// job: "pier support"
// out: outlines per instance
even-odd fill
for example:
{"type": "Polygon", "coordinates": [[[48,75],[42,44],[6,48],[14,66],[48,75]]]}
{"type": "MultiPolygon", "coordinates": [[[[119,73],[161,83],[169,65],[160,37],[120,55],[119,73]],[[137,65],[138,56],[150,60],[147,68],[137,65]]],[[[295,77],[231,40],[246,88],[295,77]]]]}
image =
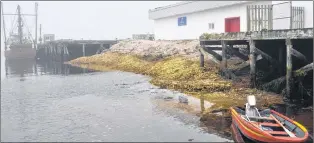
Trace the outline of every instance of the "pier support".
{"type": "Polygon", "coordinates": [[[292,90],[293,86],[292,85],[293,81],[292,74],[292,56],[291,58],[292,52],[292,46],[291,39],[286,39],[286,52],[287,50],[286,55],[286,97],[289,98],[291,97],[292,90]]]}
{"type": "Polygon", "coordinates": [[[82,49],[83,55],[85,58],[85,44],[83,44],[82,49]]]}
{"type": "Polygon", "coordinates": [[[201,49],[199,49],[200,57],[200,67],[204,67],[204,55],[201,51],[201,49]]]}
{"type": "Polygon", "coordinates": [[[256,56],[255,52],[256,54],[255,48],[256,50],[255,46],[255,42],[251,39],[249,41],[250,53],[249,58],[250,56],[249,62],[250,60],[250,84],[252,88],[255,88],[256,86],[256,56]]]}
{"type": "Polygon", "coordinates": [[[227,56],[226,52],[227,44],[226,46],[226,41],[221,41],[222,49],[222,59],[220,67],[220,70],[225,70],[227,67],[227,57],[225,56],[227,56]]]}

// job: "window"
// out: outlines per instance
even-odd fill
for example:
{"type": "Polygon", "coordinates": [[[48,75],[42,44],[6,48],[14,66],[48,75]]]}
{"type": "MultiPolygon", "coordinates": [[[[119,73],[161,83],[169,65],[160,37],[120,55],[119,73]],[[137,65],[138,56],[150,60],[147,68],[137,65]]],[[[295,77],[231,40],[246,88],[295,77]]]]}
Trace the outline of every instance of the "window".
{"type": "Polygon", "coordinates": [[[209,29],[214,29],[214,23],[209,23],[209,29]]]}

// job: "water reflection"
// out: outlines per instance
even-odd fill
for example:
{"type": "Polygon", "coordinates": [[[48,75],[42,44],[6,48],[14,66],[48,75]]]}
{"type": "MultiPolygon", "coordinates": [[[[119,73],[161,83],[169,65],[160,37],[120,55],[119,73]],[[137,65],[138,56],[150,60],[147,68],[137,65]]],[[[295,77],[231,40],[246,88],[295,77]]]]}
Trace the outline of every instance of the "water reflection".
{"type": "Polygon", "coordinates": [[[30,76],[37,76],[49,74],[50,75],[61,75],[65,76],[73,74],[78,74],[94,72],[93,70],[89,70],[71,66],[71,65],[60,63],[62,62],[58,62],[48,61],[50,62],[44,61],[38,61],[30,59],[26,59],[28,60],[23,60],[5,61],[5,72],[6,78],[15,77],[20,77],[22,81],[25,80],[25,77],[30,76]]]}

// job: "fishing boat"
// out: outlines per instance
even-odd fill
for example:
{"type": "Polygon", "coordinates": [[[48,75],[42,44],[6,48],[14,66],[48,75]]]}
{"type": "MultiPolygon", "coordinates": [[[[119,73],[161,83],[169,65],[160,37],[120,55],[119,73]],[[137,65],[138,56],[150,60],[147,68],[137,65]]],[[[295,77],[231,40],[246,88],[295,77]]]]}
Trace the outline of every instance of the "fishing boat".
{"type": "Polygon", "coordinates": [[[232,116],[232,124],[239,130],[242,135],[251,140],[257,142],[275,142],[296,143],[306,142],[309,136],[307,129],[303,126],[297,122],[273,110],[267,109],[261,111],[256,108],[256,101],[255,96],[248,96],[247,98],[248,102],[245,104],[245,108],[237,107],[231,107],[230,109],[232,116]]]}
{"type": "Polygon", "coordinates": [[[3,22],[4,42],[4,46],[5,50],[4,53],[6,60],[30,59],[35,59],[36,55],[37,41],[37,8],[38,6],[36,2],[35,4],[35,10],[36,14],[22,14],[20,5],[17,6],[17,9],[15,14],[7,14],[3,12],[3,4],[1,1],[2,14],[3,22]],[[29,29],[29,26],[28,28],[25,20],[26,20],[24,16],[35,16],[35,25],[36,23],[35,29],[35,39],[33,39],[29,29]],[[17,16],[17,26],[13,26],[15,25],[15,17],[14,18],[11,29],[9,29],[9,34],[5,32],[8,32],[5,26],[6,25],[4,15],[15,16],[17,16]],[[27,32],[25,31],[26,29],[27,27],[27,32]]]}

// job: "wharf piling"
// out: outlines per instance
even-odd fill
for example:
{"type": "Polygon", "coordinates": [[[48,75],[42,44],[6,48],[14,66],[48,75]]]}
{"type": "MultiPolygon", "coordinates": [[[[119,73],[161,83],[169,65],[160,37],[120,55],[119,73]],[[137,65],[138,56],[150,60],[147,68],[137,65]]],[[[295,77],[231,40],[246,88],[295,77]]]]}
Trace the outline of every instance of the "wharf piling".
{"type": "Polygon", "coordinates": [[[63,61],[67,61],[75,59],[84,56],[90,56],[101,53],[103,50],[108,49],[112,46],[111,45],[115,44],[118,42],[115,40],[58,40],[54,41],[51,41],[43,44],[39,44],[36,56],[40,59],[42,60],[63,61]]]}
{"type": "MultiPolygon", "coordinates": [[[[214,34],[207,36],[202,35],[200,38],[200,66],[204,67],[204,55],[209,55],[219,62],[220,62],[220,69],[224,76],[229,78],[232,77],[236,77],[240,76],[238,72],[248,69],[247,74],[249,76],[251,88],[258,88],[265,89],[271,87],[275,91],[283,94],[290,99],[297,92],[301,90],[301,86],[297,87],[295,85],[296,83],[295,78],[301,76],[305,77],[306,76],[311,79],[313,78],[313,74],[307,74],[308,72],[313,71],[313,28],[307,28],[305,29],[273,30],[250,32],[240,32],[230,33],[214,34]],[[242,60],[245,66],[238,69],[227,69],[227,61],[232,58],[242,60]],[[214,51],[221,51],[220,55],[214,51]],[[282,83],[287,83],[281,87],[282,83]],[[261,71],[265,74],[260,75],[261,71]]],[[[307,85],[307,89],[311,85],[311,90],[313,90],[313,82],[302,80],[303,81],[298,80],[299,84],[307,85]]]]}

